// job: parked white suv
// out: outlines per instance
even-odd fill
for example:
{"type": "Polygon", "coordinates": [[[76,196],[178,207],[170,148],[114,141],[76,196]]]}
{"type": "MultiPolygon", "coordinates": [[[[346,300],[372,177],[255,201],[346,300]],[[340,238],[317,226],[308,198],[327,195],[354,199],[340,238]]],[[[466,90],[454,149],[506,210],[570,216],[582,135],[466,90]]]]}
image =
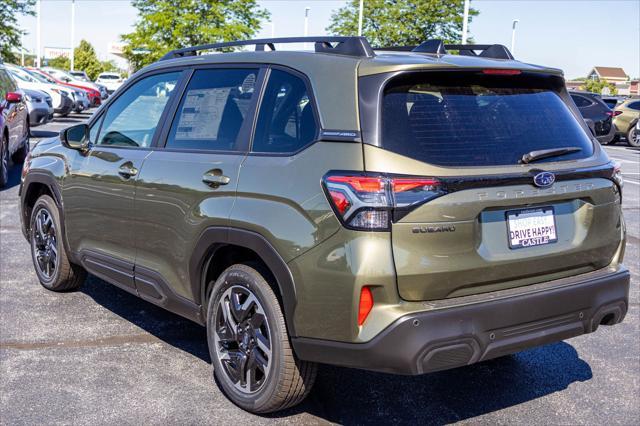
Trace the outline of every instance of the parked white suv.
{"type": "Polygon", "coordinates": [[[106,72],[100,74],[95,82],[103,85],[107,87],[107,90],[109,94],[113,93],[116,90],[124,83],[124,80],[120,74],[112,72],[106,72]]]}

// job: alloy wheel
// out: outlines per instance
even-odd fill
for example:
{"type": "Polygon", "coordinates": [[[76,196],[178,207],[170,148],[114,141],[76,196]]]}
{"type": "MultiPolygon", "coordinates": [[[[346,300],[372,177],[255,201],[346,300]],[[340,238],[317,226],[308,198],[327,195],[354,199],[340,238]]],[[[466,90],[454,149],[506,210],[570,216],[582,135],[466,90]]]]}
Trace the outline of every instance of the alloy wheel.
{"type": "Polygon", "coordinates": [[[252,394],[261,389],[269,375],[272,357],[269,325],[262,305],[253,292],[243,286],[232,286],[225,291],[219,301],[216,311],[214,338],[215,349],[224,371],[226,377],[241,393],[252,394]]]}
{"type": "Polygon", "coordinates": [[[57,266],[58,254],[57,235],[55,225],[51,213],[45,208],[40,208],[35,217],[35,228],[32,232],[32,245],[37,268],[39,273],[46,281],[50,281],[55,274],[57,266]]]}

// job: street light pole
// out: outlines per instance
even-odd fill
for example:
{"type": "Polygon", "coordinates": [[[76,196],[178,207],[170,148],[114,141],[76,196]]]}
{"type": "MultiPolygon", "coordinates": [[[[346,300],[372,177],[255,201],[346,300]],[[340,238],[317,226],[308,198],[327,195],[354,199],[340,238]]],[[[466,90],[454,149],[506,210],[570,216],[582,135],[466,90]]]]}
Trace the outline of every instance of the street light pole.
{"type": "Polygon", "coordinates": [[[463,24],[462,33],[462,37],[461,44],[466,44],[467,40],[468,27],[469,5],[469,0],[464,0],[463,24]]]}
{"type": "Polygon", "coordinates": [[[21,30],[21,66],[24,67],[24,32],[25,31],[21,30]]]}
{"type": "Polygon", "coordinates": [[[70,63],[70,70],[74,70],[75,69],[74,64],[74,60],[75,28],[75,0],[71,0],[71,40],[70,63]]]}
{"type": "Polygon", "coordinates": [[[512,30],[511,49],[511,53],[514,54],[515,52],[515,42],[516,26],[518,22],[519,24],[519,19],[514,19],[512,23],[512,30]]]}
{"type": "Polygon", "coordinates": [[[359,7],[358,27],[358,36],[362,36],[363,18],[363,6],[364,0],[360,0],[359,7]]]}
{"type": "MultiPolygon", "coordinates": [[[[305,6],[304,28],[304,37],[307,37],[308,35],[308,22],[309,12],[311,8],[307,6],[306,8],[305,6]]],[[[305,51],[307,48],[307,44],[305,41],[304,46],[305,51]]]]}
{"type": "Polygon", "coordinates": [[[41,53],[41,0],[38,0],[37,3],[37,12],[36,10],[37,15],[36,44],[37,44],[36,51],[36,67],[39,68],[41,67],[41,59],[40,61],[41,53]]]}

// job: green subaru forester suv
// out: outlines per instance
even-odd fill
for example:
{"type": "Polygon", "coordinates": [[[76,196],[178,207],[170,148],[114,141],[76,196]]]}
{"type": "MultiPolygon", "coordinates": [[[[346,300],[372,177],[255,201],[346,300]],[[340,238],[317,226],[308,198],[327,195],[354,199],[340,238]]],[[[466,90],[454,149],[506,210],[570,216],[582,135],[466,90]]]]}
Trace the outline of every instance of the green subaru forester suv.
{"type": "Polygon", "coordinates": [[[20,192],[24,235],[30,243],[35,271],[43,286],[56,292],[78,288],[90,273],[145,300],[206,326],[210,353],[217,381],[225,394],[240,407],[258,414],[280,410],[298,404],[312,388],[318,363],[413,375],[462,366],[587,333],[622,321],[628,308],[629,272],[621,265],[625,244],[625,227],[621,211],[622,181],[619,171],[591,134],[567,92],[560,70],[519,62],[501,45],[446,45],[434,39],[417,46],[374,49],[362,37],[323,37],[242,41],[175,50],[134,75],[89,120],[35,146],[25,164],[20,192]],[[314,51],[280,51],[275,45],[297,42],[315,43],[314,51]],[[198,53],[254,45],[256,49],[217,54],[198,53]]]}

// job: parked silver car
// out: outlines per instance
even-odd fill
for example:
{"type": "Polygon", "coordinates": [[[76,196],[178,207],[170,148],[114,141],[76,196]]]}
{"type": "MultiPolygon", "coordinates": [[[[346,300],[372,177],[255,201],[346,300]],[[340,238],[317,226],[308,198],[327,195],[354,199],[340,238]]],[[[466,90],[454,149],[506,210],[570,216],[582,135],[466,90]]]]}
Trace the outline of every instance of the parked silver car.
{"type": "Polygon", "coordinates": [[[47,123],[53,119],[54,109],[52,99],[47,93],[38,90],[24,89],[20,89],[26,104],[29,116],[29,126],[30,128],[39,126],[47,123]]]}

